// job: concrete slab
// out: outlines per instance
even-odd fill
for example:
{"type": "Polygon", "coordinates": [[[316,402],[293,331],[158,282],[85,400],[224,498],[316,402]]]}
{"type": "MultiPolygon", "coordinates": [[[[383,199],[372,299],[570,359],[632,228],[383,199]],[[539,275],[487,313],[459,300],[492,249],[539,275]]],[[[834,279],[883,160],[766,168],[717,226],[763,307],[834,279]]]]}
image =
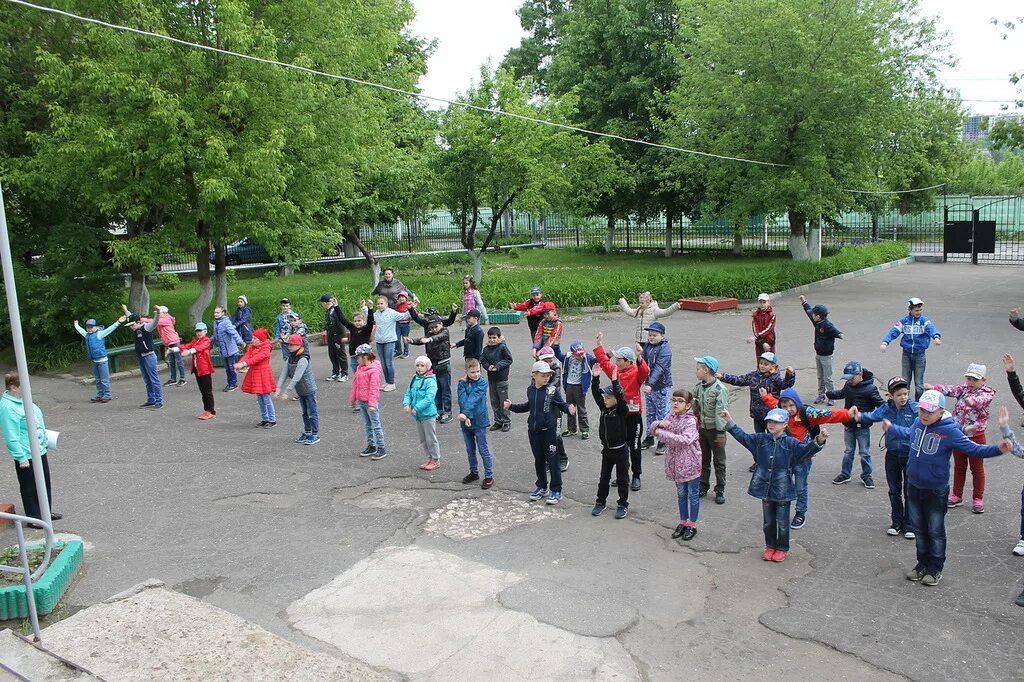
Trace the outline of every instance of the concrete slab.
{"type": "Polygon", "coordinates": [[[9,630],[1,630],[0,636],[0,680],[7,679],[86,682],[100,680],[95,675],[54,655],[50,652],[27,641],[9,630]]]}

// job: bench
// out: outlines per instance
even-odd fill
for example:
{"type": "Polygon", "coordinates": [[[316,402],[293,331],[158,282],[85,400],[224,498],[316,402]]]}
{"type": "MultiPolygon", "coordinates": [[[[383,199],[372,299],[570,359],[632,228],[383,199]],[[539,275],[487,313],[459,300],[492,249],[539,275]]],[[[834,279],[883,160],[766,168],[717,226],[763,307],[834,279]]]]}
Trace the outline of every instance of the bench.
{"type": "Polygon", "coordinates": [[[503,311],[499,312],[488,312],[488,323],[493,325],[496,324],[501,324],[505,325],[510,324],[519,324],[523,316],[522,311],[503,311]]]}
{"type": "MultiPolygon", "coordinates": [[[[135,348],[134,344],[130,344],[107,349],[107,354],[110,371],[112,373],[120,371],[120,366],[123,355],[130,355],[133,361],[135,358],[135,348]]],[[[154,339],[155,348],[159,351],[162,345],[161,341],[154,339]]]]}

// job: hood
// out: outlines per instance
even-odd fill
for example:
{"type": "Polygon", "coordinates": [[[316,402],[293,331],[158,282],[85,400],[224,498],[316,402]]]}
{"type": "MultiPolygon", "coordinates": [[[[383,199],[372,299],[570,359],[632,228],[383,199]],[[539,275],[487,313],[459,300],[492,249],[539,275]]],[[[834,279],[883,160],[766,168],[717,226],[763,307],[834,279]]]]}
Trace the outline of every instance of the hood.
{"type": "Polygon", "coordinates": [[[797,392],[794,388],[786,388],[780,392],[780,400],[784,398],[791,400],[794,402],[797,408],[798,412],[803,412],[804,406],[797,392]]]}
{"type": "Polygon", "coordinates": [[[862,371],[863,379],[861,383],[871,383],[874,377],[873,373],[865,367],[862,367],[862,371]]]}

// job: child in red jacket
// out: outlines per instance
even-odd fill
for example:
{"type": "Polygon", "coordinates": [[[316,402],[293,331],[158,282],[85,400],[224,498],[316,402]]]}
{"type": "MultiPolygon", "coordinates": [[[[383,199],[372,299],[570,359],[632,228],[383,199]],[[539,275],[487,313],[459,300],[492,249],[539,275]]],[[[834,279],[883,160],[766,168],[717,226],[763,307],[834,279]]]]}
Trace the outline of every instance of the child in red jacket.
{"type": "Polygon", "coordinates": [[[272,348],[267,329],[259,328],[254,331],[248,347],[243,356],[235,365],[236,370],[248,370],[245,374],[241,387],[242,391],[257,397],[262,419],[257,426],[268,429],[273,428],[277,425],[276,412],[273,402],[273,395],[276,391],[276,383],[270,363],[272,348]]]}
{"type": "Polygon", "coordinates": [[[596,344],[593,351],[599,365],[606,376],[611,377],[614,370],[618,371],[618,380],[623,390],[629,413],[626,419],[627,433],[627,444],[629,448],[632,473],[631,490],[640,491],[642,470],[639,438],[643,419],[642,411],[641,388],[649,375],[649,367],[642,357],[638,358],[633,348],[623,347],[613,351],[611,360],[602,345],[603,332],[599,332],[596,337],[596,344]]]}
{"type": "Polygon", "coordinates": [[[181,346],[182,359],[192,356],[191,371],[195,376],[203,401],[204,410],[197,418],[201,420],[210,420],[216,415],[212,385],[212,376],[214,372],[210,351],[212,343],[211,339],[207,336],[208,328],[204,322],[198,322],[195,326],[195,337],[192,341],[181,346]]]}
{"type": "Polygon", "coordinates": [[[767,293],[760,293],[757,300],[757,307],[752,313],[751,327],[753,335],[746,341],[754,345],[755,359],[759,359],[763,352],[776,352],[776,316],[767,293]]]}

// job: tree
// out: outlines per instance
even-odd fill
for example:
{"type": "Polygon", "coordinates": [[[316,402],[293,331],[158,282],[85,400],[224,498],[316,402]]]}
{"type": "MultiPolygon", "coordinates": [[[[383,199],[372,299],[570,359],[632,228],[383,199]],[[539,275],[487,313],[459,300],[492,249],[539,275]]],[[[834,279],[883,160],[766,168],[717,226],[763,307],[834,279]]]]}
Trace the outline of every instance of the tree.
{"type": "Polygon", "coordinates": [[[571,0],[525,0],[523,4],[517,11],[522,28],[528,35],[522,39],[520,45],[509,50],[502,63],[501,67],[511,72],[516,80],[530,78],[536,95],[542,96],[547,94],[548,83],[547,74],[548,68],[557,48],[559,37],[559,24],[571,6],[571,0]]]}
{"type": "MultiPolygon", "coordinates": [[[[989,139],[995,149],[1013,149],[1024,150],[1024,124],[1008,119],[1003,119],[994,123],[990,131],[989,139]]],[[[1019,25],[1024,24],[1024,15],[1013,19],[1005,20],[993,19],[991,23],[1002,28],[1001,39],[1005,41],[1009,39],[1011,34],[1019,25]]],[[[1019,86],[1024,78],[1024,71],[1018,71],[1010,74],[1009,81],[1016,86],[1019,86]]],[[[1019,97],[1015,104],[1016,108],[1024,107],[1024,97],[1019,97]]]]}
{"type": "MultiPolygon", "coordinates": [[[[945,54],[933,21],[917,15],[917,0],[793,0],[784,4],[767,0],[736,0],[730,3],[696,0],[688,8],[688,19],[680,31],[679,83],[669,98],[666,126],[676,145],[725,155],[769,162],[775,166],[678,156],[672,169],[681,174],[699,172],[706,180],[706,194],[700,208],[703,214],[746,222],[751,216],[786,213],[791,228],[790,249],[795,260],[811,258],[807,239],[809,220],[833,214],[856,203],[849,189],[872,189],[879,184],[879,163],[892,149],[902,124],[915,118],[931,126],[929,112],[915,103],[939,92],[934,75],[945,54]]],[[[898,147],[901,157],[914,152],[916,161],[904,166],[923,176],[919,161],[929,158],[910,134],[901,134],[898,147]]]]}

